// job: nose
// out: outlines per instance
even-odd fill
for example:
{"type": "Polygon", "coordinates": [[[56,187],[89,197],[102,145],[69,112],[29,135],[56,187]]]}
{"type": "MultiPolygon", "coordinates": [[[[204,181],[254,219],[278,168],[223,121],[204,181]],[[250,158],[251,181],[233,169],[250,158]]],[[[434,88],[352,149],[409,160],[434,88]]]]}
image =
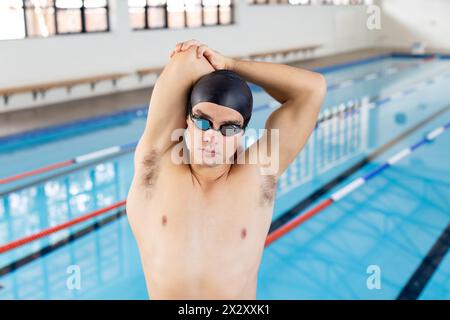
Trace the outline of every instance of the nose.
{"type": "Polygon", "coordinates": [[[215,130],[210,129],[204,132],[203,133],[203,141],[209,143],[213,144],[217,144],[219,138],[219,134],[221,134],[221,133],[215,130]]]}

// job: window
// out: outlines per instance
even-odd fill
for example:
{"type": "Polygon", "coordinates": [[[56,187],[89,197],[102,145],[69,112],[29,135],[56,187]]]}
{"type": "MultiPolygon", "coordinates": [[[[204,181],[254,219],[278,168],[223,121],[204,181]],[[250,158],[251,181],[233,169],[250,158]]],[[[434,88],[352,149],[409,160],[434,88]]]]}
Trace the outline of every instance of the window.
{"type": "Polygon", "coordinates": [[[132,28],[136,30],[145,29],[172,28],[170,29],[197,27],[215,25],[228,25],[232,23],[232,5],[231,0],[128,0],[130,21],[132,28]]]}
{"type": "Polygon", "coordinates": [[[53,4],[51,1],[38,1],[27,0],[25,3],[25,24],[27,28],[27,35],[30,37],[38,36],[47,37],[55,34],[55,12],[53,4]]]}
{"type": "Polygon", "coordinates": [[[82,9],[83,4],[81,0],[56,0],[56,20],[58,28],[58,32],[63,33],[81,33],[83,29],[82,24],[82,9]]]}
{"type": "Polygon", "coordinates": [[[26,35],[24,16],[23,4],[23,0],[5,0],[0,2],[0,39],[17,39],[24,38],[26,35]]]}
{"type": "Polygon", "coordinates": [[[108,31],[109,27],[109,17],[108,13],[107,0],[84,0],[84,6],[85,24],[86,32],[97,32],[108,31]]]}
{"type": "Polygon", "coordinates": [[[70,33],[76,33],[97,32],[108,31],[109,27],[109,24],[107,0],[56,0],[55,4],[56,14],[56,23],[59,34],[70,33]]]}
{"type": "Polygon", "coordinates": [[[109,30],[108,4],[107,0],[0,0],[0,40],[9,39],[19,39],[29,37],[48,37],[53,35],[96,32],[104,32],[109,30]]]}

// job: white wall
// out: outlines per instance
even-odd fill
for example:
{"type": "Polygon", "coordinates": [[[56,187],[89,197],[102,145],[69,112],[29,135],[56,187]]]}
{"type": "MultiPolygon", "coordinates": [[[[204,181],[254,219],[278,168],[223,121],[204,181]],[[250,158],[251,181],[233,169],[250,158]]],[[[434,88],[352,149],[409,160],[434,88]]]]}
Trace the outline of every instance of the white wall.
{"type": "Polygon", "coordinates": [[[376,37],[376,45],[381,46],[410,47],[413,42],[421,41],[426,42],[428,46],[435,49],[450,50],[450,0],[382,0],[382,28],[376,37]]]}
{"type": "MultiPolygon", "coordinates": [[[[30,39],[0,41],[0,88],[94,75],[116,72],[132,73],[138,68],[164,65],[168,60],[168,55],[177,42],[194,38],[227,55],[243,55],[264,51],[314,44],[322,44],[323,48],[316,52],[321,56],[371,46],[373,42],[372,34],[366,27],[366,6],[294,6],[284,5],[250,6],[243,0],[235,0],[235,25],[178,30],[160,30],[132,31],[129,27],[126,0],[110,0],[112,32],[103,34],[72,35],[30,39]]],[[[40,98],[34,103],[29,95],[12,96],[8,108],[0,100],[0,110],[9,110],[16,107],[26,107],[112,91],[111,83],[103,83],[92,93],[88,86],[73,89],[70,98],[63,89],[50,91],[44,99],[40,98]]],[[[119,89],[124,90],[151,84],[154,79],[148,78],[143,83],[139,83],[135,75],[119,82],[119,89]]]]}

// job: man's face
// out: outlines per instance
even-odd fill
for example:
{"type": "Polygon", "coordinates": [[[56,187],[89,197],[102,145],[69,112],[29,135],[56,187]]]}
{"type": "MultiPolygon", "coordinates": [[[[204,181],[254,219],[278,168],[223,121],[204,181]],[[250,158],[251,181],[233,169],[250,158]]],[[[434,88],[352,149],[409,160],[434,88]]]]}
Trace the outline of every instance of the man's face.
{"type": "Polygon", "coordinates": [[[187,116],[188,138],[186,142],[190,151],[191,158],[195,164],[214,166],[226,163],[227,159],[232,158],[240,144],[240,141],[243,135],[243,130],[238,129],[243,127],[244,120],[241,114],[235,110],[214,103],[206,102],[201,102],[194,106],[192,110],[192,116],[187,116]],[[229,125],[224,128],[228,128],[231,135],[225,136],[218,130],[224,125],[229,125]],[[202,124],[207,125],[212,124],[213,129],[203,130],[197,126],[202,124]]]}

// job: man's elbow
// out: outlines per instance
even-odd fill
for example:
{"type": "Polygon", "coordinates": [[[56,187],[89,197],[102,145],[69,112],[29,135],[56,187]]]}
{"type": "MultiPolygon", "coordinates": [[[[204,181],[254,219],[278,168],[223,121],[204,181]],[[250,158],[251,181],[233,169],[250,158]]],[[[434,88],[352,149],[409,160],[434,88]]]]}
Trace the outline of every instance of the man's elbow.
{"type": "Polygon", "coordinates": [[[320,106],[327,92],[327,83],[325,78],[322,74],[313,72],[309,76],[307,82],[303,81],[304,82],[303,86],[298,89],[296,97],[302,104],[307,101],[313,105],[318,105],[320,109],[320,106]]]}
{"type": "Polygon", "coordinates": [[[299,79],[300,86],[295,91],[295,98],[302,100],[306,99],[323,100],[327,92],[327,85],[326,78],[322,74],[314,72],[309,72],[307,80],[304,76],[305,75],[301,75],[301,82],[299,79]]]}
{"type": "Polygon", "coordinates": [[[313,78],[311,89],[313,94],[323,99],[325,96],[327,92],[327,82],[325,76],[319,73],[314,73],[313,78]]]}

